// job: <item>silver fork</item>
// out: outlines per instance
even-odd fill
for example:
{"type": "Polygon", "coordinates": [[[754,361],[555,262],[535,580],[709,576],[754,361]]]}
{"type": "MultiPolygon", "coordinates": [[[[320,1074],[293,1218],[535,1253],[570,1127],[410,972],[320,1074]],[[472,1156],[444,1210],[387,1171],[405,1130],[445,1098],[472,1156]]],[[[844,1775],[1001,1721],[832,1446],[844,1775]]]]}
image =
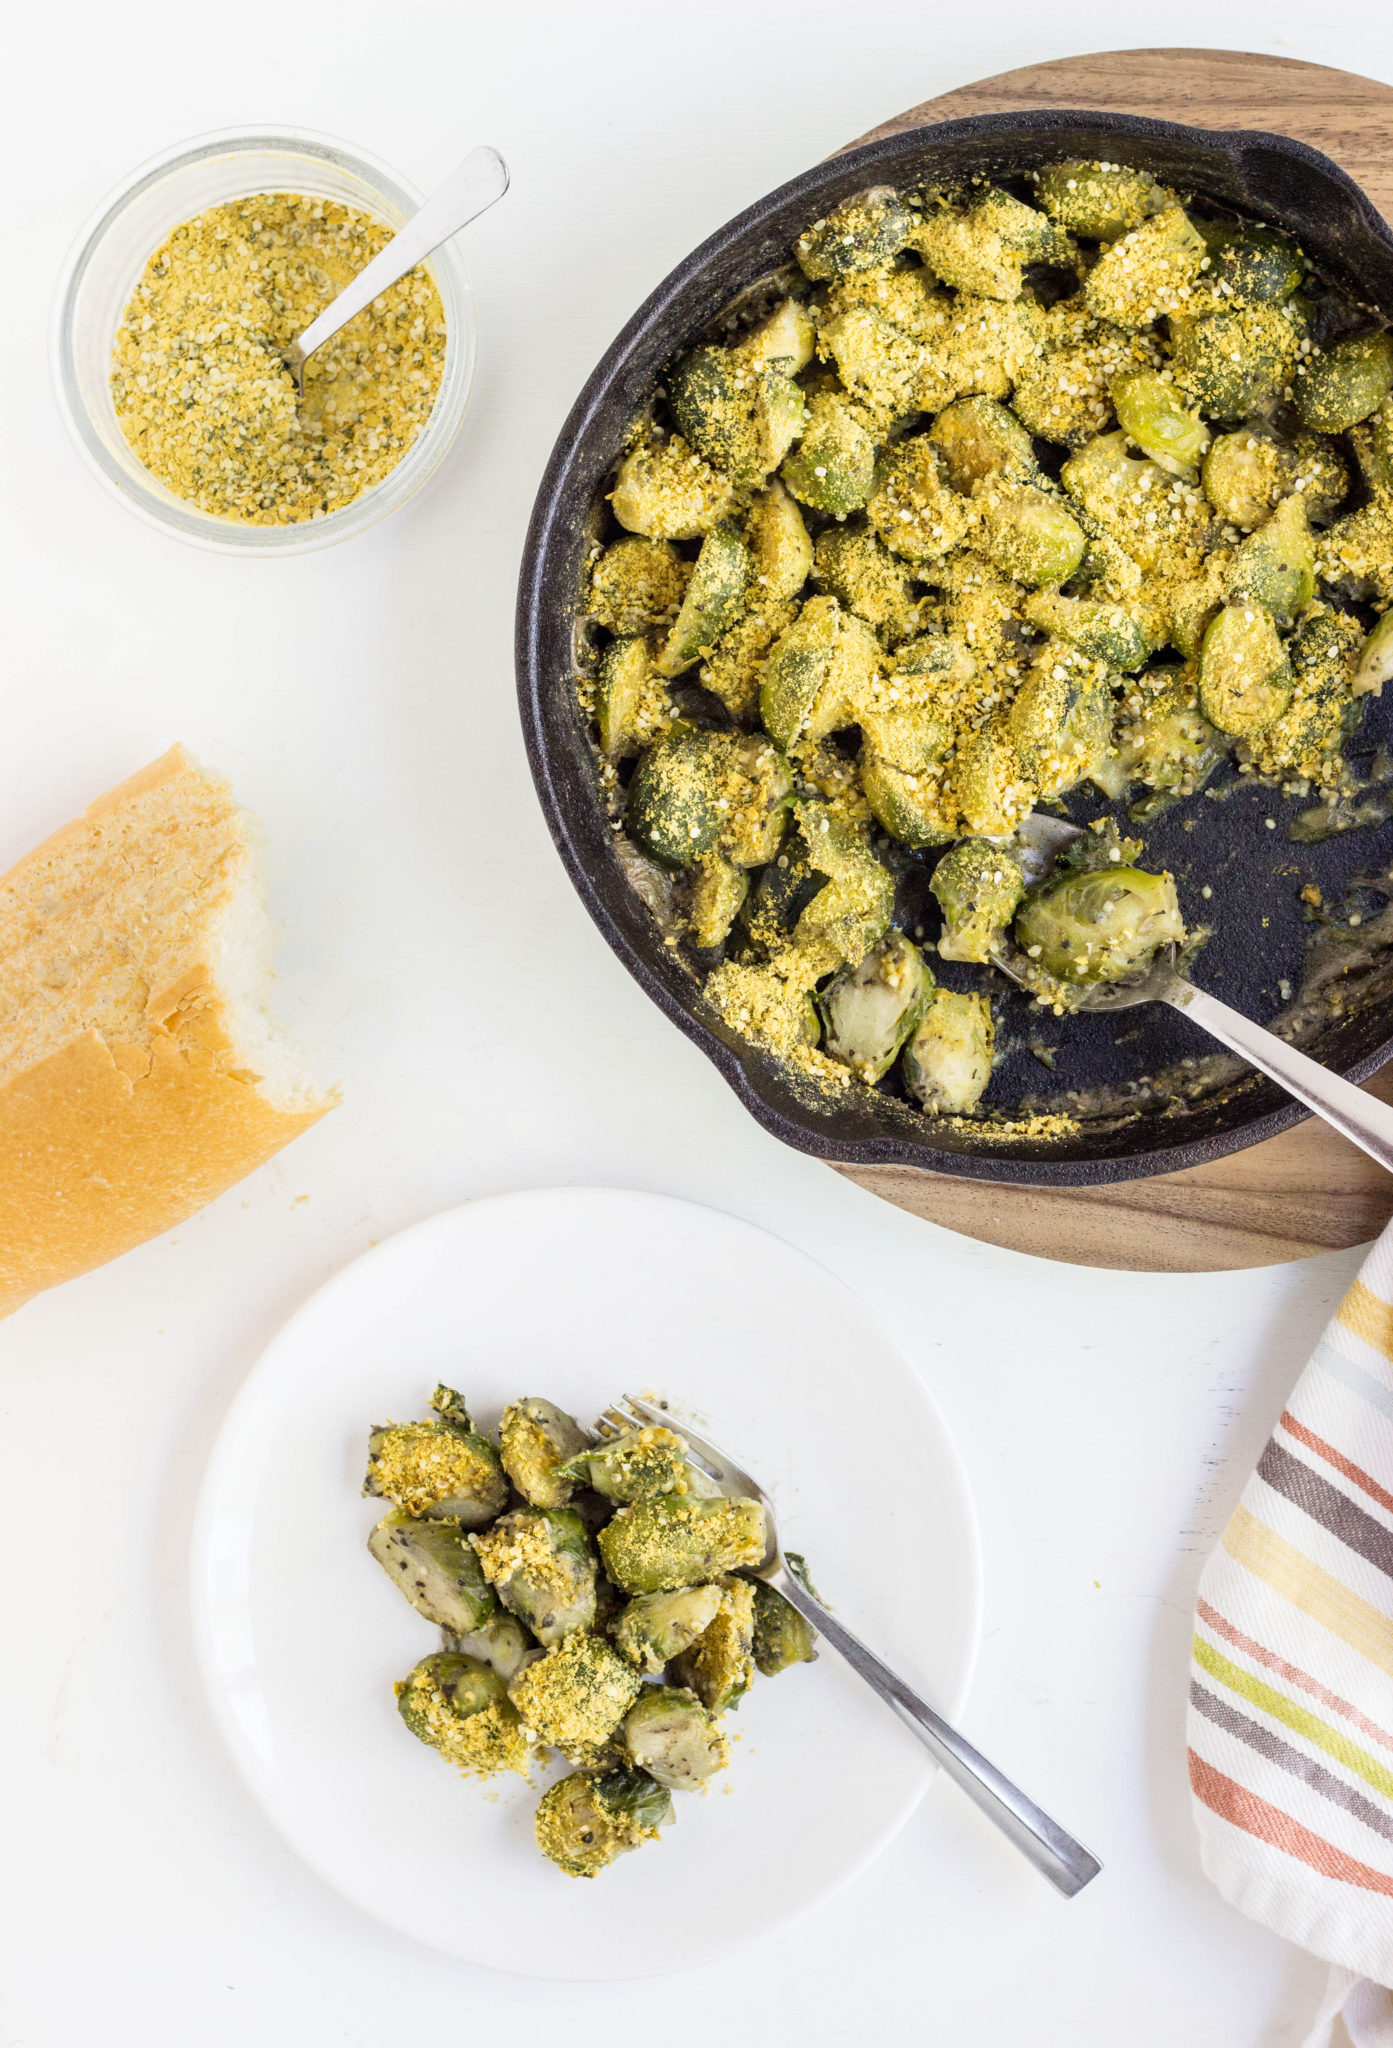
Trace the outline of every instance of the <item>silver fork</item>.
{"type": "Polygon", "coordinates": [[[594,1433],[606,1440],[635,1427],[660,1426],[673,1429],[686,1442],[694,1462],[722,1492],[759,1501],[764,1510],[767,1545],[765,1558],[754,1570],[796,1608],[906,1724],[945,1771],[1045,1877],[1066,1897],[1073,1897],[1099,1873],[1101,1863],[1009,1781],[936,1712],[917,1693],[827,1609],[790,1568],[780,1546],[773,1504],[753,1476],[684,1422],[641,1398],[625,1395],[596,1419],[594,1433]]]}
{"type": "MultiPolygon", "coordinates": [[[[1138,979],[1123,983],[1097,983],[1084,992],[1079,1008],[1087,1013],[1118,1012],[1143,1003],[1161,1002],[1177,1009],[1264,1073],[1387,1169],[1393,1172],[1393,1109],[1240,1013],[1194,985],[1176,970],[1174,945],[1159,950],[1149,969],[1138,979]]],[[[1039,880],[1059,853],[1081,834],[1079,827],[1033,812],[1020,826],[1017,841],[1025,844],[1027,881],[1039,880]]],[[[1019,985],[1030,984],[1009,950],[994,951],[991,963],[1019,985]]]]}

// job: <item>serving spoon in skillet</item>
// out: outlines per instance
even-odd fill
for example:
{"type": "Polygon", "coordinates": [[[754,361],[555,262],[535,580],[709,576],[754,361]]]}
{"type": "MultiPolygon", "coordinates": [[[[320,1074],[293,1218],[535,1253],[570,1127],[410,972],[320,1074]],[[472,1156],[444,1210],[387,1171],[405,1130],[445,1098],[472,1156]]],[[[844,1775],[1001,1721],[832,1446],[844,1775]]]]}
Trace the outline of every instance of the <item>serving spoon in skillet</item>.
{"type": "MultiPolygon", "coordinates": [[[[1185,1014],[1245,1060],[1261,1070],[1385,1168],[1393,1173],[1393,1109],[1186,979],[1176,968],[1176,948],[1171,944],[1158,951],[1148,969],[1136,980],[1094,983],[1082,995],[1078,1007],[1084,1013],[1119,1012],[1144,1003],[1162,1002],[1185,1014]]],[[[1028,881],[1038,881],[1069,844],[1082,836],[1080,827],[1034,812],[1021,824],[1014,843],[1028,881]]],[[[1029,981],[1005,949],[992,953],[992,964],[1018,984],[1029,987],[1029,981]]]]}

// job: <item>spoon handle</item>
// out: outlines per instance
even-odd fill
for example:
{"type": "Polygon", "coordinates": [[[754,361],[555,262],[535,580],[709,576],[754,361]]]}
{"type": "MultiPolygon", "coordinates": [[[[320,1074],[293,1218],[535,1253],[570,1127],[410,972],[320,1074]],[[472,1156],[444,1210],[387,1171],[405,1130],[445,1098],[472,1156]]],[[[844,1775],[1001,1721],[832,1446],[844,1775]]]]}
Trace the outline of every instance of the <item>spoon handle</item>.
{"type": "Polygon", "coordinates": [[[1274,1080],[1389,1171],[1393,1171],[1393,1109],[1211,995],[1178,978],[1159,995],[1274,1080]]]}
{"type": "Polygon", "coordinates": [[[498,151],[482,145],[471,152],[391,240],[309,326],[294,345],[294,353],[302,362],[375,298],[505,194],[509,183],[509,170],[498,151]]]}

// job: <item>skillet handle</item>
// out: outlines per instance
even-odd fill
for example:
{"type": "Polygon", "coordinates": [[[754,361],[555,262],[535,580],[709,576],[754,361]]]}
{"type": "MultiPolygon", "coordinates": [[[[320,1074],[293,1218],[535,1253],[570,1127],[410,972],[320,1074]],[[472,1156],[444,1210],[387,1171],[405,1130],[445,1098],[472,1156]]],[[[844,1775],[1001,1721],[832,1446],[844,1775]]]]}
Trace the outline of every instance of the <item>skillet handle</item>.
{"type": "Polygon", "coordinates": [[[1178,978],[1158,995],[1269,1076],[1386,1169],[1393,1173],[1393,1109],[1214,997],[1178,978]]]}

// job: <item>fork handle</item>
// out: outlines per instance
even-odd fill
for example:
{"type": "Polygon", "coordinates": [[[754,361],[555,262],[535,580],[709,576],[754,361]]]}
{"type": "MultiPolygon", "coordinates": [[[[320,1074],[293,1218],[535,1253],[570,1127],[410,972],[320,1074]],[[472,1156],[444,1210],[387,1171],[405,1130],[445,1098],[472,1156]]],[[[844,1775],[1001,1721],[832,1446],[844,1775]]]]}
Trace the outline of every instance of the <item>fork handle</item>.
{"type": "Polygon", "coordinates": [[[1393,1171],[1393,1109],[1211,995],[1178,977],[1158,995],[1273,1079],[1389,1171],[1393,1171]]]}
{"type": "Polygon", "coordinates": [[[1050,1818],[977,1751],[912,1689],[780,1565],[766,1577],[860,1676],[896,1712],[945,1771],[1045,1877],[1067,1898],[1075,1895],[1097,1875],[1102,1865],[1093,1855],[1050,1818]]]}

